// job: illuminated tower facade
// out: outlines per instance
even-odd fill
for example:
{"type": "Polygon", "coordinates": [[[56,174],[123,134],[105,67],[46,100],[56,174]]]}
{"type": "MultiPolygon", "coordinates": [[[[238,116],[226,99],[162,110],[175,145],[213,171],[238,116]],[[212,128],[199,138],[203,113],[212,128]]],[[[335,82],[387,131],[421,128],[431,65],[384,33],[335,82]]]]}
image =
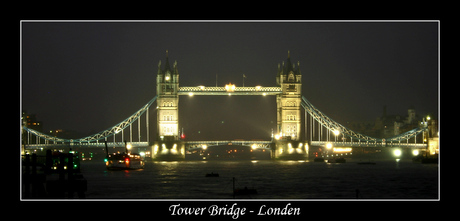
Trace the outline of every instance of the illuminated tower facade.
{"type": "Polygon", "coordinates": [[[169,63],[168,51],[166,51],[166,60],[163,68],[162,69],[161,59],[158,64],[157,81],[157,127],[158,140],[170,140],[170,141],[179,139],[179,108],[178,110],[179,98],[178,94],[179,86],[179,75],[177,65],[177,61],[174,62],[172,68],[169,63]]]}
{"type": "Polygon", "coordinates": [[[299,141],[301,133],[301,95],[302,97],[301,88],[302,88],[300,66],[299,62],[297,62],[297,66],[291,63],[289,51],[288,52],[288,57],[282,65],[278,64],[277,84],[281,86],[283,94],[277,95],[277,134],[283,137],[290,137],[292,140],[299,141]]]}

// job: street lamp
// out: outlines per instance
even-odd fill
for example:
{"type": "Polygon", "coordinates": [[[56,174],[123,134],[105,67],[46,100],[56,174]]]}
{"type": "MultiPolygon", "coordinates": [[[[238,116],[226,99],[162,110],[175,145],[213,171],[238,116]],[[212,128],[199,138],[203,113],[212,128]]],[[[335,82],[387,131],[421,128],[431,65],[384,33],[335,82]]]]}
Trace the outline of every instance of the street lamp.
{"type": "Polygon", "coordinates": [[[337,142],[337,136],[338,136],[340,132],[336,129],[336,130],[333,131],[333,132],[335,136],[335,142],[337,142]]]}
{"type": "Polygon", "coordinates": [[[338,130],[334,130],[333,132],[335,136],[336,134],[336,136],[339,135],[340,132],[338,130]]]}

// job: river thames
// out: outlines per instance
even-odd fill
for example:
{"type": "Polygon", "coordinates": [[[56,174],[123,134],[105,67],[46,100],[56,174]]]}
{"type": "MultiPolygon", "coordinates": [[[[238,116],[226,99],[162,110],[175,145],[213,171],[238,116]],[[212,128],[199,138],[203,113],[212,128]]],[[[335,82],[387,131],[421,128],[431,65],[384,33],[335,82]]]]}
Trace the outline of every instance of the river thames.
{"type": "Polygon", "coordinates": [[[424,199],[435,200],[439,198],[439,175],[438,164],[423,164],[404,159],[399,160],[393,159],[375,160],[375,165],[367,165],[357,164],[360,160],[347,159],[347,163],[321,163],[310,161],[239,160],[231,161],[148,161],[144,169],[113,171],[107,170],[104,163],[97,160],[81,162],[82,173],[87,180],[87,185],[86,199],[233,199],[232,189],[234,176],[236,188],[248,188],[257,190],[257,194],[235,197],[239,199],[334,199],[424,199]],[[206,173],[219,173],[220,177],[205,177],[206,173]]]}

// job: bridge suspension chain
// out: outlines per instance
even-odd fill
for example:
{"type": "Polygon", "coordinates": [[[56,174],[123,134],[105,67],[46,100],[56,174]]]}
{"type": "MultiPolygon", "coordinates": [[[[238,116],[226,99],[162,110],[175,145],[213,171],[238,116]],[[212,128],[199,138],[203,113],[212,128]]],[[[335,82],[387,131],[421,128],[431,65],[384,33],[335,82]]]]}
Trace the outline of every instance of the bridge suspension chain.
{"type": "Polygon", "coordinates": [[[72,143],[85,142],[91,142],[99,140],[117,134],[124,129],[130,125],[135,121],[143,114],[147,111],[150,106],[156,101],[157,97],[156,96],[152,99],[140,109],[129,117],[117,124],[105,130],[95,134],[85,137],[77,139],[66,139],[55,137],[45,134],[24,126],[23,129],[27,131],[32,134],[47,140],[55,142],[68,142],[72,143]]]}
{"type": "Polygon", "coordinates": [[[301,104],[304,109],[318,122],[329,130],[333,132],[337,132],[341,133],[346,136],[354,138],[360,141],[373,142],[381,142],[381,139],[379,139],[358,133],[349,129],[333,120],[326,115],[320,111],[314,106],[304,97],[302,95],[302,100],[303,102],[301,104]]]}
{"type": "Polygon", "coordinates": [[[386,142],[399,142],[403,140],[407,140],[412,138],[423,132],[426,128],[422,127],[416,128],[407,132],[389,138],[383,139],[371,137],[354,131],[349,129],[333,120],[320,111],[314,106],[304,97],[302,95],[302,101],[301,105],[313,118],[326,128],[331,131],[337,131],[345,136],[361,141],[372,142],[379,142],[377,143],[386,142]]]}
{"type": "Polygon", "coordinates": [[[388,138],[385,139],[387,143],[388,142],[399,142],[401,141],[410,139],[416,136],[426,130],[426,128],[424,127],[420,127],[416,128],[401,134],[388,138]]]}

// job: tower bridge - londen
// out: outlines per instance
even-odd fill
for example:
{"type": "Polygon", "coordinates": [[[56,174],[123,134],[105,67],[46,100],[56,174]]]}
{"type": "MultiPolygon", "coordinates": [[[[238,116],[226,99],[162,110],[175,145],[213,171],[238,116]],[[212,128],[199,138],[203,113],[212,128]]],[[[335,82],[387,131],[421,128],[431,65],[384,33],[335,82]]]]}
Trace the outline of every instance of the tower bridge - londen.
{"type": "Polygon", "coordinates": [[[302,94],[302,76],[300,68],[300,62],[292,63],[289,52],[287,59],[278,65],[278,70],[276,76],[276,86],[263,86],[239,87],[230,83],[224,86],[180,86],[177,61],[170,65],[168,52],[163,66],[159,61],[156,78],[156,95],[150,101],[129,117],[114,126],[93,135],[77,139],[65,139],[56,137],[30,129],[23,125],[24,148],[36,148],[66,146],[76,146],[103,147],[106,140],[112,146],[122,145],[122,142],[116,142],[116,136],[121,136],[121,141],[125,140],[133,147],[144,147],[151,148],[152,158],[160,160],[183,160],[187,151],[205,149],[210,146],[226,145],[231,144],[243,146],[249,146],[254,149],[261,149],[270,150],[272,159],[306,159],[310,146],[318,146],[328,148],[337,146],[344,147],[407,148],[425,150],[428,146],[427,124],[423,122],[418,127],[404,133],[388,138],[376,138],[353,131],[331,119],[308,101],[302,94]],[[223,140],[219,141],[186,141],[180,132],[179,105],[179,96],[205,96],[203,95],[214,96],[250,96],[276,96],[277,123],[270,140],[262,141],[223,140]],[[156,112],[156,136],[151,136],[149,121],[149,111],[156,112]],[[141,129],[146,131],[147,136],[141,138],[141,129]],[[138,131],[138,137],[133,137],[133,129],[138,131]],[[423,136],[422,142],[417,142],[417,136],[423,136]],[[141,128],[141,123],[144,119],[146,125],[141,128]],[[35,136],[35,143],[29,141],[35,136]],[[150,108],[155,102],[156,106],[150,108]]]}

